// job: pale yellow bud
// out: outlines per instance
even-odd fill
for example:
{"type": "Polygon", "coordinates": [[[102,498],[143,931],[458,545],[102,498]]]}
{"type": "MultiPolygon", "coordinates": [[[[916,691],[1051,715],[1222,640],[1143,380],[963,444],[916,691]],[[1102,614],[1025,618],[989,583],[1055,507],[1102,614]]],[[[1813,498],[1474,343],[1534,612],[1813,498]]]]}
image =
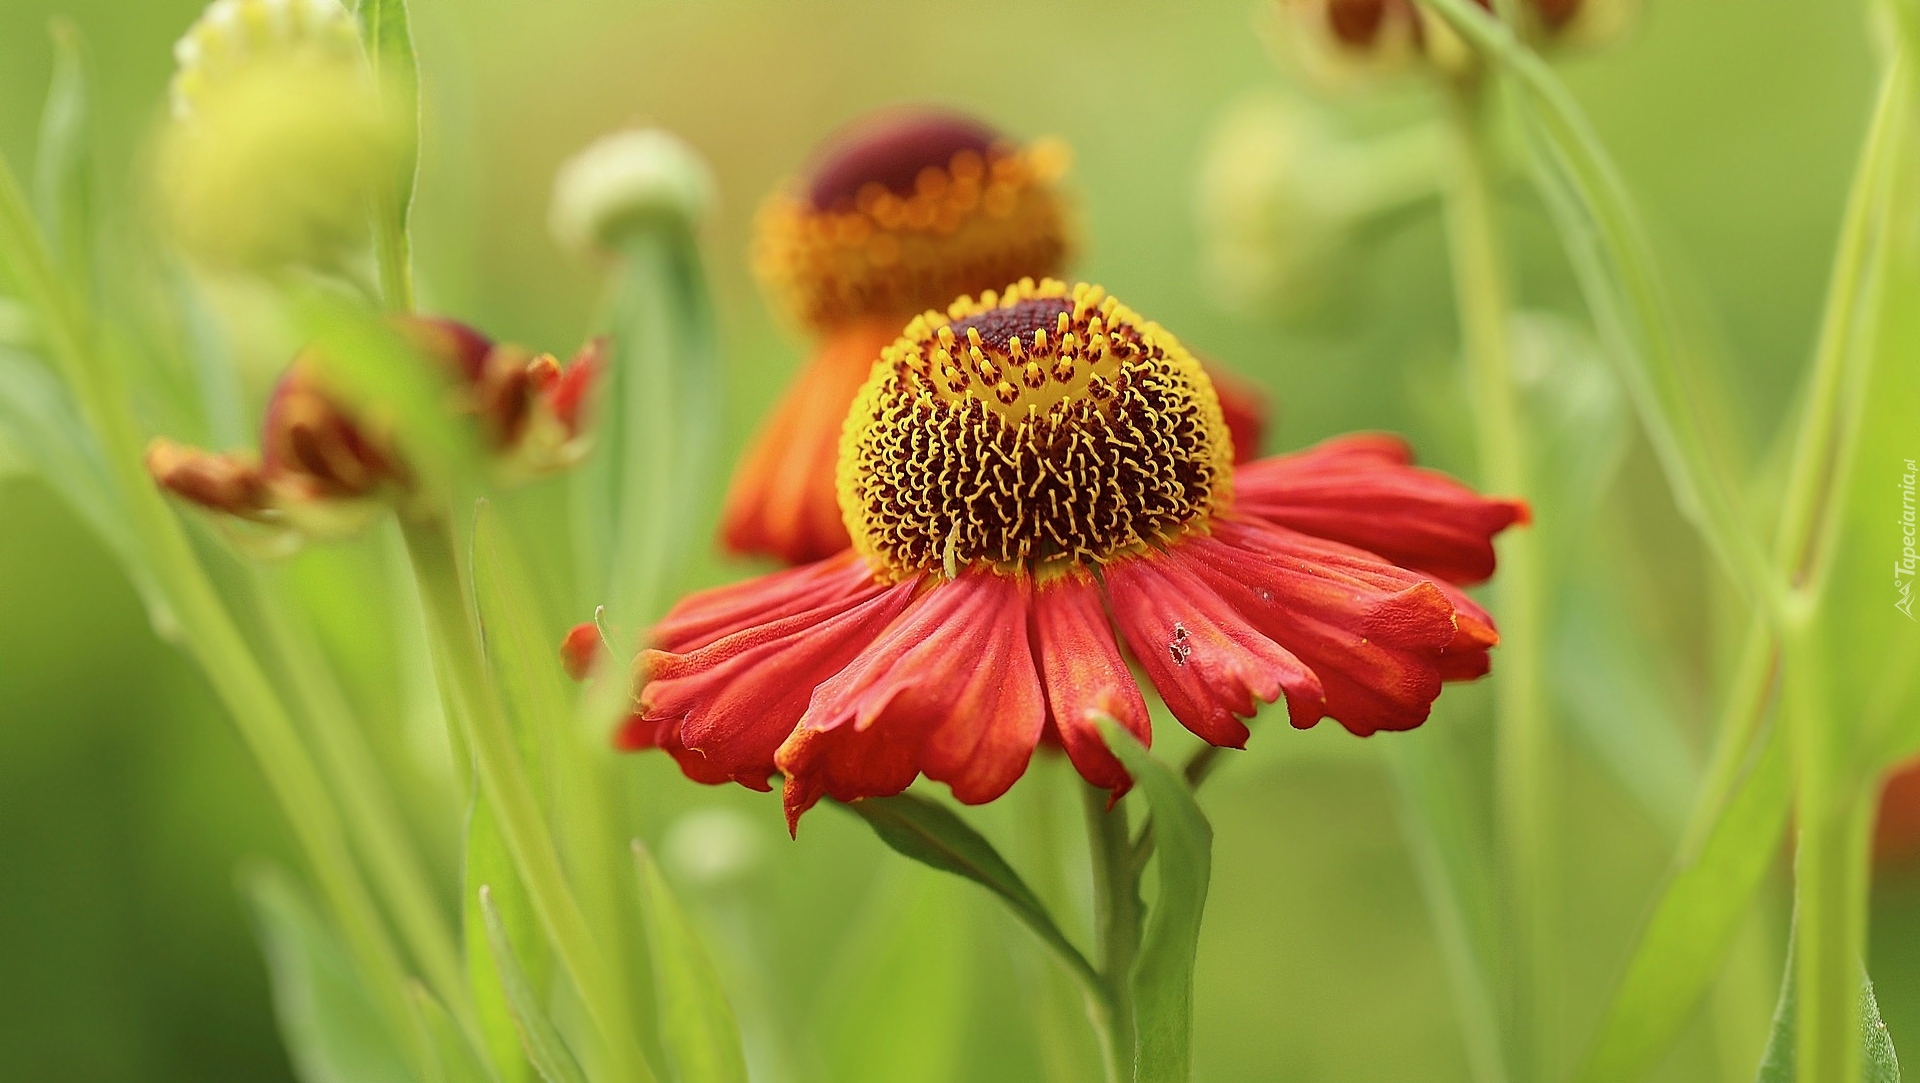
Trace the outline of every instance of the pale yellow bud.
{"type": "Polygon", "coordinates": [[[692,148],[671,132],[658,129],[632,129],[605,136],[562,164],[556,176],[549,223],[556,240],[578,252],[615,247],[628,231],[664,221],[676,221],[690,227],[704,218],[714,203],[714,183],[707,165],[692,148]]]}
{"type": "Polygon", "coordinates": [[[172,85],[173,118],[163,137],[158,160],[161,202],[176,241],[198,260],[221,267],[262,270],[293,264],[331,265],[362,242],[366,234],[370,200],[391,171],[397,149],[352,22],[336,0],[218,0],[175,46],[180,66],[172,85]]]}

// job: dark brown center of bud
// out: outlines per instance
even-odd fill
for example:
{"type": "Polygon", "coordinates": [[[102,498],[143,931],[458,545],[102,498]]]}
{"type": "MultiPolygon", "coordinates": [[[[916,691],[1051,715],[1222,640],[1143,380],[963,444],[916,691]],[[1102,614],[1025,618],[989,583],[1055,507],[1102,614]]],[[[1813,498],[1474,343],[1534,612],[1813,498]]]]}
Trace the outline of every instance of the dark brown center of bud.
{"type": "Polygon", "coordinates": [[[1389,0],[1329,0],[1327,11],[1328,25],[1335,37],[1345,44],[1358,47],[1370,45],[1378,35],[1387,13],[1389,0]]]}
{"type": "Polygon", "coordinates": [[[970,150],[983,157],[1000,136],[986,124],[958,114],[927,110],[900,110],[857,121],[827,141],[812,172],[809,198],[814,210],[823,211],[852,206],[860,190],[868,184],[879,184],[901,197],[912,196],[919,173],[929,167],[945,169],[957,153],[970,150]]]}
{"type": "Polygon", "coordinates": [[[1541,21],[1549,31],[1559,31],[1577,15],[1582,5],[1581,0],[1532,0],[1533,6],[1541,21]]]}

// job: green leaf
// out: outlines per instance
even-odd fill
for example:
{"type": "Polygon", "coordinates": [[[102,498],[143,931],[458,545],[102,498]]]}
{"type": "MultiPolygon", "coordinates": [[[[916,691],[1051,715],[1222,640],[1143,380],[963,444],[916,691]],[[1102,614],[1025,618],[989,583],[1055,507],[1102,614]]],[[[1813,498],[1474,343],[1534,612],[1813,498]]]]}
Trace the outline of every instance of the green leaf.
{"type": "Polygon", "coordinates": [[[47,484],[95,532],[118,559],[145,604],[155,631],[167,640],[174,637],[178,627],[173,610],[145,558],[146,549],[134,535],[124,514],[115,502],[100,453],[61,384],[47,368],[26,355],[0,345],[0,440],[47,484]]]}
{"type": "Polygon", "coordinates": [[[288,875],[268,865],[243,871],[240,886],[251,911],[271,978],[274,1006],[290,1060],[303,1083],[408,1083],[412,1079],[393,1033],[356,977],[341,946],[288,875]]]}
{"type": "Polygon", "coordinates": [[[808,1021],[808,1030],[819,1037],[824,1069],[820,1077],[839,1083],[953,1083],[960,1077],[973,991],[975,987],[972,938],[965,934],[968,910],[948,879],[926,873],[917,867],[895,865],[876,885],[873,905],[867,907],[837,955],[840,963],[822,986],[816,1015],[808,1021]]]}
{"type": "Polygon", "coordinates": [[[538,995],[517,957],[509,929],[494,901],[490,886],[482,884],[477,893],[489,946],[526,1055],[546,1083],[586,1083],[585,1076],[567,1045],[543,1009],[538,995]]]}
{"type": "Polygon", "coordinates": [[[678,1083],[746,1083],[748,1077],[739,1028],[710,957],[648,851],[636,840],[633,847],[639,878],[643,916],[658,992],[661,1038],[678,1083]]]}
{"type": "Polygon", "coordinates": [[[1061,931],[1043,903],[988,840],[943,804],[909,792],[889,797],[867,798],[844,805],[867,821],[883,842],[900,854],[931,867],[972,880],[999,896],[1014,914],[1083,978],[1093,974],[1091,966],[1061,931]]]}
{"type": "MultiPolygon", "coordinates": [[[[1793,950],[1789,947],[1780,996],[1767,1046],[1757,1076],[1758,1083],[1795,1083],[1797,1044],[1797,985],[1793,950]]],[[[1860,1017],[1862,1052],[1862,1083],[1899,1083],[1901,1076],[1898,1060],[1889,1032],[1881,1017],[1870,978],[1863,971],[1861,975],[1860,1017]]]]}
{"type": "Polygon", "coordinates": [[[468,978],[490,1058],[502,1083],[523,1083],[531,1078],[532,1067],[524,1053],[517,1016],[492,937],[492,926],[497,920],[514,953],[520,982],[535,993],[546,988],[551,970],[551,952],[537,925],[532,908],[505,845],[501,831],[480,787],[475,786],[468,818],[463,881],[465,903],[463,918],[468,978]],[[490,889],[490,895],[505,903],[506,916],[490,920],[482,905],[482,889],[490,889]]]}
{"type": "Polygon", "coordinates": [[[1135,1080],[1139,1083],[1173,1083],[1188,1080],[1191,1068],[1193,971],[1210,879],[1212,830],[1181,775],[1153,756],[1129,732],[1110,719],[1099,723],[1108,744],[1133,778],[1152,811],[1159,868],[1159,890],[1149,914],[1132,978],[1136,1033],[1135,1080]]]}
{"type": "Polygon", "coordinates": [[[1474,1078],[1481,1083],[1504,1081],[1506,1071],[1493,976],[1499,972],[1500,935],[1493,856],[1485,839],[1492,833],[1475,821],[1470,783],[1448,756],[1443,732],[1428,727],[1382,748],[1399,796],[1400,818],[1447,969],[1474,1078]]]}
{"type": "Polygon", "coordinates": [[[356,10],[363,44],[397,144],[394,171],[375,209],[378,257],[389,308],[402,311],[412,308],[411,257],[408,223],[417,180],[420,116],[418,65],[405,0],[360,0],[356,10]]]}
{"type": "Polygon", "coordinates": [[[1656,905],[1613,1000],[1581,1077],[1587,1083],[1639,1080],[1651,1071],[1685,1024],[1719,970],[1743,917],[1779,854],[1792,796],[1787,736],[1776,726],[1765,738],[1743,780],[1727,802],[1694,860],[1676,869],[1656,905]]]}
{"type": "Polygon", "coordinates": [[[557,654],[558,635],[544,628],[539,618],[540,606],[510,537],[488,501],[477,503],[473,522],[470,561],[474,599],[489,664],[506,701],[521,756],[536,797],[546,806],[551,794],[552,742],[560,736],[570,717],[568,696],[557,654]]]}
{"type": "Polygon", "coordinates": [[[92,133],[87,64],[77,28],[66,18],[55,18],[49,27],[54,46],[53,74],[41,120],[34,181],[35,204],[50,247],[76,287],[84,288],[89,281],[92,240],[92,133]]]}
{"type": "Polygon", "coordinates": [[[1820,603],[1807,641],[1825,655],[1830,715],[1848,729],[1843,739],[1855,764],[1871,771],[1920,750],[1920,424],[1920,367],[1912,360],[1920,346],[1920,312],[1908,301],[1920,287],[1920,253],[1903,240],[1920,228],[1920,201],[1911,190],[1920,180],[1920,149],[1903,126],[1904,151],[1890,186],[1894,203],[1877,233],[1888,248],[1883,278],[1863,304],[1871,342],[1844,392],[1846,402],[1836,427],[1852,449],[1835,464],[1829,539],[1819,565],[1820,603]]]}
{"type": "Polygon", "coordinates": [[[408,991],[429,1040],[428,1083],[497,1083],[497,1077],[479,1061],[442,1005],[422,983],[411,982],[408,991]]]}
{"type": "Polygon", "coordinates": [[[298,312],[300,328],[315,346],[307,354],[328,389],[349,402],[368,429],[393,433],[421,492],[415,499],[431,500],[451,489],[454,479],[477,474],[480,455],[477,427],[448,408],[452,395],[451,374],[415,349],[387,317],[363,304],[317,291],[302,297],[298,312]]]}

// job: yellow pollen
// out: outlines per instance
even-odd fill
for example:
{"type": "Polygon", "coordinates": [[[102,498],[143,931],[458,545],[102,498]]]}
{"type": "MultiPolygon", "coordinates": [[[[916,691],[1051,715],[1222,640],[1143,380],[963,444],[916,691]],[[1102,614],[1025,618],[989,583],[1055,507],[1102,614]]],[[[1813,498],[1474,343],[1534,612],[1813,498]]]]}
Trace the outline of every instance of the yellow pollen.
{"type": "Polygon", "coordinates": [[[1232,449],[1216,395],[1198,363],[1172,336],[1094,286],[1023,282],[923,315],[882,357],[850,412],[843,435],[839,477],[841,508],[856,546],[879,568],[897,578],[930,569],[985,565],[1010,573],[1046,574],[1070,564],[1094,565],[1200,527],[1229,492],[1232,449]],[[967,341],[965,364],[947,344],[967,341]]]}

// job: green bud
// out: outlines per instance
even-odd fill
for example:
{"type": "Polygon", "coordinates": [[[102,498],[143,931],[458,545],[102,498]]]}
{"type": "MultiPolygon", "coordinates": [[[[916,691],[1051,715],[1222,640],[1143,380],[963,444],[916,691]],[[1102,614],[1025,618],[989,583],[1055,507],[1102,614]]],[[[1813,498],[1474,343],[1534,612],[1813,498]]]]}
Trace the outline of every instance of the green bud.
{"type": "Polygon", "coordinates": [[[165,133],[158,158],[160,195],[168,224],[181,247],[201,262],[229,269],[268,270],[288,265],[331,266],[365,241],[371,195],[391,172],[397,148],[350,17],[335,0],[218,0],[175,47],[179,66],[171,90],[174,116],[165,133]]]}
{"type": "Polygon", "coordinates": [[[632,129],[603,137],[563,163],[556,176],[549,225],[558,242],[573,251],[616,248],[624,234],[675,220],[690,228],[703,220],[715,201],[713,176],[703,159],[678,136],[661,129],[632,129]]]}
{"type": "Polygon", "coordinates": [[[1208,290],[1231,308],[1296,313],[1328,302],[1349,284],[1349,272],[1371,225],[1438,190],[1439,142],[1426,126],[1362,139],[1345,133],[1325,111],[1299,98],[1264,96],[1232,107],[1216,126],[1203,160],[1196,200],[1208,290]]]}

